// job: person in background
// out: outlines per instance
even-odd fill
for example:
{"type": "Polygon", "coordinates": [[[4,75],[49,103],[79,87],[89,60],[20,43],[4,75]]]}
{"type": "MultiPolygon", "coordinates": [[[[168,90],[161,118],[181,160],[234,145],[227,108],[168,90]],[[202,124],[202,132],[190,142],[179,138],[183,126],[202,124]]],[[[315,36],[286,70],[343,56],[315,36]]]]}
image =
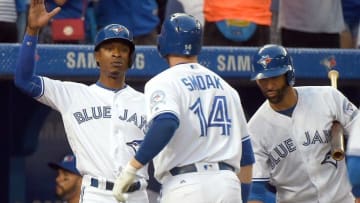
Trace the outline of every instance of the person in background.
{"type": "Polygon", "coordinates": [[[340,0],[304,0],[300,1],[288,0],[280,0],[279,8],[278,27],[280,29],[281,37],[281,44],[286,47],[315,48],[340,48],[340,34],[345,28],[341,2],[340,0]]]}
{"type": "Polygon", "coordinates": [[[136,45],[155,45],[157,37],[157,28],[160,22],[160,19],[158,13],[158,5],[156,0],[146,0],[148,1],[140,0],[98,0],[94,5],[97,28],[98,30],[109,24],[119,24],[123,25],[129,29],[133,33],[134,37],[134,41],[136,45]]]}
{"type": "Polygon", "coordinates": [[[270,42],[270,28],[272,19],[271,6],[271,0],[204,0],[204,15],[205,19],[204,32],[204,45],[213,46],[213,45],[220,46],[261,46],[270,42]]]}
{"type": "Polygon", "coordinates": [[[190,0],[167,0],[165,12],[165,15],[166,17],[171,15],[174,13],[186,13],[193,16],[197,19],[198,19],[202,26],[203,24],[204,26],[204,14],[203,10],[204,0],[188,1],[190,0]]]}
{"type": "Polygon", "coordinates": [[[76,168],[76,159],[74,155],[72,154],[68,154],[58,163],[51,162],[47,165],[52,169],[53,169],[57,171],[56,183],[56,195],[60,198],[68,203],[78,203],[80,199],[81,187],[82,181],[82,177],[79,172],[76,168]]]}
{"type": "Polygon", "coordinates": [[[51,25],[51,20],[47,25],[42,28],[39,34],[39,43],[72,43],[79,44],[92,43],[94,38],[95,32],[95,28],[93,20],[94,16],[92,5],[92,0],[45,0],[45,6],[48,12],[59,6],[61,7],[61,11],[57,15],[53,17],[53,20],[60,19],[73,19],[84,18],[85,36],[84,40],[63,41],[53,40],[53,33],[51,25]]]}
{"type": "Polygon", "coordinates": [[[360,26],[360,1],[358,0],[342,0],[342,6],[345,24],[346,28],[341,34],[341,48],[359,48],[357,45],[359,39],[358,38],[360,26]]]}
{"type": "Polygon", "coordinates": [[[28,0],[16,0],[17,19],[18,40],[18,43],[19,41],[20,43],[23,38],[25,31],[26,26],[26,22],[28,6],[29,3],[28,0]]]}
{"type": "Polygon", "coordinates": [[[18,35],[17,22],[16,24],[17,19],[17,15],[16,4],[15,0],[0,0],[0,43],[10,43],[17,42],[18,40],[18,35]]]}

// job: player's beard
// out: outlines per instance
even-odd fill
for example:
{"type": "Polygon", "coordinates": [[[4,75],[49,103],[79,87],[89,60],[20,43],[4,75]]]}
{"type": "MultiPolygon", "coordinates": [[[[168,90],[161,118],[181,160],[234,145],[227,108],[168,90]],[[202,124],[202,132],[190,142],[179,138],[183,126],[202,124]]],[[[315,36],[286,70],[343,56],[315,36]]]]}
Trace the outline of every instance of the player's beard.
{"type": "Polygon", "coordinates": [[[269,96],[265,93],[267,92],[263,92],[263,95],[268,99],[270,103],[274,104],[278,104],[282,102],[284,99],[287,93],[290,88],[290,86],[289,86],[285,84],[285,85],[281,87],[282,88],[275,90],[271,90],[274,91],[276,94],[273,96],[269,96]]]}
{"type": "Polygon", "coordinates": [[[58,197],[62,200],[66,200],[73,196],[76,191],[78,186],[76,185],[78,184],[74,184],[70,186],[66,189],[62,186],[57,185],[60,189],[56,191],[56,193],[57,197],[58,197]]]}

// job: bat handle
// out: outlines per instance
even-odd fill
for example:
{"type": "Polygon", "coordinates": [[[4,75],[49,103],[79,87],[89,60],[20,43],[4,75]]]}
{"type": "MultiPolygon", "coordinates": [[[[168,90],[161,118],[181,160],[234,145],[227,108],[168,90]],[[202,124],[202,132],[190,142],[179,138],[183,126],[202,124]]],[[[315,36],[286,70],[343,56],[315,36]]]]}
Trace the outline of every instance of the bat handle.
{"type": "Polygon", "coordinates": [[[339,72],[336,70],[330,70],[328,73],[328,78],[329,78],[331,82],[331,86],[335,88],[337,88],[337,81],[339,76],[339,72]]]}

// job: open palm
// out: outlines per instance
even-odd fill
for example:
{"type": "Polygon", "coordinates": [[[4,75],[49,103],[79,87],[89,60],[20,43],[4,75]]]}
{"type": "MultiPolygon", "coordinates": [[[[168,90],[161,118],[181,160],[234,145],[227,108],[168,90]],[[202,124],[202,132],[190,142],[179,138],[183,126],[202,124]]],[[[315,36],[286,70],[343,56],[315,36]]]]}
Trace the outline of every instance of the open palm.
{"type": "Polygon", "coordinates": [[[28,25],[29,27],[34,29],[38,29],[48,24],[49,20],[58,13],[59,13],[61,9],[62,8],[58,7],[49,12],[48,13],[45,7],[44,0],[31,0],[29,10],[28,21],[28,25]]]}

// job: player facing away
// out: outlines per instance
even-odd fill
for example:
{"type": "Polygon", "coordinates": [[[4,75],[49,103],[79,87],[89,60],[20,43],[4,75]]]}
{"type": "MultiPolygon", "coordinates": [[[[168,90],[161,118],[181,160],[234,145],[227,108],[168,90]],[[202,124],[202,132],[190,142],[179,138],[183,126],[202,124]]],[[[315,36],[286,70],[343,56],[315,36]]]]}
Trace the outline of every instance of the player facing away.
{"type": "Polygon", "coordinates": [[[219,202],[233,203],[246,202],[247,194],[242,197],[242,193],[248,194],[251,180],[252,166],[254,159],[250,140],[248,135],[244,113],[238,93],[218,75],[198,63],[198,58],[202,45],[202,27],[199,21],[187,14],[177,13],[170,16],[164,21],[158,40],[158,50],[161,56],[167,59],[170,67],[149,80],[145,86],[145,94],[147,117],[151,124],[143,142],[135,156],[128,164],[116,181],[113,191],[115,196],[119,201],[123,201],[127,197],[123,195],[141,167],[153,159],[156,179],[162,184],[161,197],[160,203],[174,203],[181,202],[192,203],[219,202]],[[237,173],[242,183],[242,190],[237,173]]]}
{"type": "MultiPolygon", "coordinates": [[[[48,23],[50,19],[60,11],[60,6],[49,12],[46,11],[43,0],[32,0],[30,4],[28,20],[25,37],[21,46],[15,74],[15,85],[25,93],[42,103],[49,106],[61,114],[69,144],[77,159],[77,168],[83,177],[81,202],[117,202],[112,193],[114,181],[138,148],[145,135],[144,132],[146,127],[145,98],[143,94],[135,90],[125,83],[125,74],[133,63],[135,47],[132,41],[132,35],[126,27],[116,24],[111,24],[99,31],[96,37],[94,51],[100,74],[97,83],[89,85],[67,81],[54,80],[47,77],[35,75],[35,54],[39,29],[48,23]]],[[[133,195],[128,199],[128,203],[144,203],[148,202],[146,190],[147,169],[145,167],[138,172],[133,185],[129,189],[133,195]]]]}
{"type": "Polygon", "coordinates": [[[340,122],[349,136],[356,136],[360,134],[359,126],[360,120],[358,109],[337,89],[327,86],[311,86],[293,87],[295,81],[294,68],[291,57],[285,47],[270,44],[262,47],[258,50],[253,59],[253,67],[252,80],[256,80],[257,85],[267,100],[258,109],[248,122],[248,127],[254,149],[255,159],[252,188],[249,198],[250,203],[262,202],[265,194],[265,186],[268,182],[277,188],[276,202],[289,203],[354,203],[354,198],[351,193],[352,189],[349,182],[345,160],[339,161],[334,160],[331,155],[330,129],[334,120],[340,122]]]}

